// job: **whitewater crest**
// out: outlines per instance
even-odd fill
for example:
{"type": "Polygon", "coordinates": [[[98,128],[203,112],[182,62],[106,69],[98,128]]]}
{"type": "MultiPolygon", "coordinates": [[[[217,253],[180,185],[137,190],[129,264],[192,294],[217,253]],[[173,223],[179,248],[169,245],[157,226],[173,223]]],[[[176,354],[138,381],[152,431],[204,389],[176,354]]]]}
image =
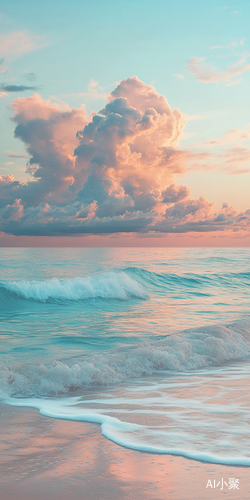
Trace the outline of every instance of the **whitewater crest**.
{"type": "Polygon", "coordinates": [[[45,302],[51,299],[58,300],[63,300],[74,301],[92,299],[108,299],[127,300],[130,298],[136,298],[143,299],[147,298],[147,294],[143,286],[125,272],[121,271],[111,271],[99,275],[87,277],[78,277],[66,279],[60,279],[54,278],[49,280],[39,281],[24,281],[26,280],[1,282],[0,287],[4,292],[30,300],[34,300],[40,302],[45,302]]]}
{"type": "Polygon", "coordinates": [[[77,277],[60,279],[54,278],[47,280],[26,280],[0,281],[0,301],[15,299],[21,298],[38,302],[46,302],[51,300],[60,301],[73,301],[93,299],[116,300],[127,300],[131,298],[145,299],[148,298],[148,293],[167,293],[171,291],[185,292],[193,295],[202,296],[210,296],[213,289],[222,286],[231,286],[232,279],[235,287],[244,286],[249,287],[250,279],[250,273],[233,273],[226,275],[215,274],[205,275],[193,273],[176,274],[151,272],[139,267],[129,267],[127,268],[115,269],[99,274],[93,275],[86,277],[77,277]]]}

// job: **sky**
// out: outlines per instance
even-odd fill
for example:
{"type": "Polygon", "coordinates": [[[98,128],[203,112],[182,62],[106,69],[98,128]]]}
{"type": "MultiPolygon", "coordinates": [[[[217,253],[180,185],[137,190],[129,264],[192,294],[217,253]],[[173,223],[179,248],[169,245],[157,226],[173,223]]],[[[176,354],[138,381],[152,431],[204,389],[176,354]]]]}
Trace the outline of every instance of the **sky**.
{"type": "Polygon", "coordinates": [[[93,0],[44,2],[5,0],[1,2],[0,19],[0,246],[250,246],[250,122],[249,118],[250,48],[249,30],[250,10],[249,0],[201,2],[197,0],[93,0]]]}

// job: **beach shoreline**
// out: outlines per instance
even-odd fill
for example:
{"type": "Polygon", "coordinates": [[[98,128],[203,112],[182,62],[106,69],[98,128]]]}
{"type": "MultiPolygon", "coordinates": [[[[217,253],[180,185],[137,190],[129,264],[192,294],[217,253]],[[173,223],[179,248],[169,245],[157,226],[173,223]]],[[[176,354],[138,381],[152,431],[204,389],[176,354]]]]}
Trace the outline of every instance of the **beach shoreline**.
{"type": "Polygon", "coordinates": [[[36,409],[1,405],[0,409],[2,433],[0,439],[0,468],[1,500],[49,499],[56,500],[63,498],[70,500],[116,500],[165,500],[169,498],[176,500],[197,500],[214,498],[243,499],[249,498],[250,477],[249,468],[228,466],[200,462],[186,458],[140,452],[121,447],[102,436],[100,426],[95,424],[54,419],[40,415],[36,409]],[[238,479],[238,488],[229,488],[229,478],[238,479]]]}

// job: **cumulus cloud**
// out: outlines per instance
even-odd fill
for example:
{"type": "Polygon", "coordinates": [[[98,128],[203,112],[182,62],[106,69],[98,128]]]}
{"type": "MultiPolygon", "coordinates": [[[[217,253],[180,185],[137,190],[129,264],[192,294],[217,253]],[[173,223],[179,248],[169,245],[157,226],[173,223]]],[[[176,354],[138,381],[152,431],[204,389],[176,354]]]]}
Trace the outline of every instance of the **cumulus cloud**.
{"type": "Polygon", "coordinates": [[[58,201],[65,198],[67,199],[72,198],[73,194],[69,188],[74,182],[74,170],[75,162],[73,154],[75,148],[77,144],[76,136],[77,130],[87,122],[86,113],[84,108],[76,109],[71,110],[67,107],[60,109],[57,104],[51,104],[49,100],[42,100],[38,95],[34,94],[34,96],[23,99],[19,98],[14,101],[13,105],[15,112],[14,120],[17,125],[15,131],[15,136],[23,141],[26,145],[27,151],[30,157],[27,169],[30,174],[37,182],[32,182],[25,185],[20,185],[21,198],[26,205],[36,205],[43,201],[51,200],[58,201]]]}
{"type": "Polygon", "coordinates": [[[164,203],[175,203],[188,197],[189,193],[189,189],[185,186],[177,186],[174,184],[172,184],[166,188],[162,193],[163,198],[162,201],[164,203]]]}
{"type": "Polygon", "coordinates": [[[29,160],[26,169],[33,179],[25,184],[15,179],[12,175],[0,177],[0,200],[1,232],[17,235],[57,235],[123,233],[173,233],[223,231],[227,228],[242,229],[249,227],[250,213],[239,214],[225,206],[215,215],[213,205],[203,198],[192,200],[188,187],[177,184],[178,177],[185,172],[188,153],[179,148],[179,140],[185,125],[185,118],[180,110],[172,109],[165,97],[157,93],[154,88],[133,77],[122,81],[107,98],[107,103],[98,114],[94,113],[88,118],[84,106],[79,109],[62,108],[35,94],[31,97],[15,99],[13,103],[15,114],[13,119],[16,124],[15,136],[25,144],[29,160]]]}
{"type": "Polygon", "coordinates": [[[165,98],[156,93],[153,87],[147,86],[135,77],[125,80],[110,94],[108,104],[102,109],[98,115],[94,115],[86,127],[77,133],[80,144],[75,151],[78,170],[77,181],[78,185],[84,182],[82,190],[78,192],[78,198],[82,197],[90,203],[96,199],[98,203],[97,215],[106,216],[121,215],[128,211],[149,210],[158,202],[163,187],[168,185],[172,180],[175,174],[183,172],[182,152],[175,148],[185,124],[184,116],[177,110],[172,110],[165,98]]]}
{"type": "Polygon", "coordinates": [[[14,220],[19,220],[23,215],[23,206],[21,202],[21,199],[16,199],[12,205],[8,205],[2,210],[2,214],[3,219],[14,220]]]}

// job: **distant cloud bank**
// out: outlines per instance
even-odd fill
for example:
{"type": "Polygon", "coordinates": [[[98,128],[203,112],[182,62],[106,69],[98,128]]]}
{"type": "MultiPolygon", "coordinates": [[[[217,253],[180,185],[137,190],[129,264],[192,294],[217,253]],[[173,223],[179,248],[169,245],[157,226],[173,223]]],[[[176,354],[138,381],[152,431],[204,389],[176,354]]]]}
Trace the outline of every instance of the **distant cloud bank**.
{"type": "Polygon", "coordinates": [[[14,235],[55,236],[60,235],[126,233],[177,233],[223,231],[249,231],[250,221],[250,210],[239,214],[225,203],[220,212],[214,213],[214,205],[201,197],[197,200],[191,198],[188,187],[176,184],[178,177],[186,171],[187,152],[179,148],[178,142],[185,125],[185,118],[180,110],[172,109],[164,96],[157,93],[153,87],[145,84],[135,76],[122,81],[107,98],[107,104],[98,114],[94,113],[88,119],[84,106],[79,109],[61,108],[36,94],[31,97],[15,99],[13,103],[15,128],[15,137],[23,141],[29,158],[27,168],[33,180],[25,184],[15,179],[13,175],[0,176],[0,231],[14,235]]]}

